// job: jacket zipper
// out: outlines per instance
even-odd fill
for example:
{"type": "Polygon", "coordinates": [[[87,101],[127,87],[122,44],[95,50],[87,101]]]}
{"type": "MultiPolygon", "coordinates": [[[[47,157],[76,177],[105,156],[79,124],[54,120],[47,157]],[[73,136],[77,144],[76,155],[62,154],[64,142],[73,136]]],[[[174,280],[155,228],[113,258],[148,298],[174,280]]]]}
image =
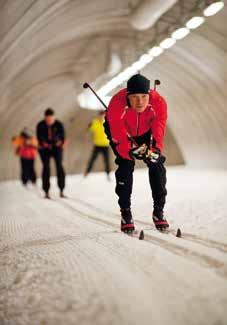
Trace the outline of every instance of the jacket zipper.
{"type": "Polygon", "coordinates": [[[138,136],[139,130],[140,117],[140,113],[138,113],[137,116],[137,127],[136,136],[138,136]]]}

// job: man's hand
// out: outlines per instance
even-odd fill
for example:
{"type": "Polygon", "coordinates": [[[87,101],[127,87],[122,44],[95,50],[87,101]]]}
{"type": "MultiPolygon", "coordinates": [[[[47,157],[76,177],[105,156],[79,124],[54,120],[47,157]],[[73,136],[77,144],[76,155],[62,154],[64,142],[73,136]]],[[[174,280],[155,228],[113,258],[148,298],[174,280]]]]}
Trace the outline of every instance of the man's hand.
{"type": "Polygon", "coordinates": [[[148,151],[148,148],[146,144],[142,144],[141,146],[131,149],[130,154],[131,157],[135,159],[141,160],[145,159],[147,151],[148,151]]]}
{"type": "Polygon", "coordinates": [[[41,148],[46,149],[51,149],[51,145],[46,142],[43,142],[41,146],[41,148]]]}
{"type": "Polygon", "coordinates": [[[63,141],[62,140],[58,140],[55,145],[56,147],[63,148],[63,141]]]}
{"type": "Polygon", "coordinates": [[[158,150],[151,150],[149,149],[146,154],[145,162],[146,160],[146,162],[150,162],[155,164],[160,163],[164,163],[166,158],[161,154],[160,150],[156,149],[158,150]]]}

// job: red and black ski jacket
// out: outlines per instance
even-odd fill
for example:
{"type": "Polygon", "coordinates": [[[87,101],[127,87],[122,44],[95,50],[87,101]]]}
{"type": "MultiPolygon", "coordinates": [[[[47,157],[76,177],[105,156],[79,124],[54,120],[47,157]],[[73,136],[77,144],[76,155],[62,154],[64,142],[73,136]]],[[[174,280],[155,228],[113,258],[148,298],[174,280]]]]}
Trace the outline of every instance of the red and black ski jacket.
{"type": "Polygon", "coordinates": [[[167,117],[167,104],[163,97],[159,95],[155,90],[150,90],[150,96],[149,103],[145,110],[140,113],[128,106],[127,99],[127,88],[121,90],[113,96],[109,104],[106,114],[106,119],[109,126],[111,141],[115,144],[115,148],[117,152],[122,158],[131,160],[129,153],[132,148],[132,143],[131,139],[142,136],[150,130],[153,138],[151,149],[156,149],[163,150],[163,140],[165,132],[167,117]]]}

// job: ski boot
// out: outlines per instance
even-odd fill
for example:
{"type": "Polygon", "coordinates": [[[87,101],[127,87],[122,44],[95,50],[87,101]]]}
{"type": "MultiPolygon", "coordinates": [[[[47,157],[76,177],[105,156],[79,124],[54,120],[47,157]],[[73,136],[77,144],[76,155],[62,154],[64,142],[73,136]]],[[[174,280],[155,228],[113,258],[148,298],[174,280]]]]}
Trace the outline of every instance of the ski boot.
{"type": "Polygon", "coordinates": [[[45,194],[44,198],[49,199],[51,199],[49,193],[50,192],[45,192],[45,194]]]}
{"type": "Polygon", "coordinates": [[[62,192],[64,191],[60,191],[60,198],[67,198],[67,196],[62,192]]]}
{"type": "Polygon", "coordinates": [[[133,234],[134,230],[135,230],[134,223],[131,212],[130,208],[125,208],[127,209],[121,209],[121,231],[127,234],[133,234]]]}
{"type": "Polygon", "coordinates": [[[154,224],[157,230],[164,231],[169,227],[169,225],[163,214],[163,211],[162,210],[158,210],[154,209],[153,214],[153,218],[152,216],[154,224]]]}

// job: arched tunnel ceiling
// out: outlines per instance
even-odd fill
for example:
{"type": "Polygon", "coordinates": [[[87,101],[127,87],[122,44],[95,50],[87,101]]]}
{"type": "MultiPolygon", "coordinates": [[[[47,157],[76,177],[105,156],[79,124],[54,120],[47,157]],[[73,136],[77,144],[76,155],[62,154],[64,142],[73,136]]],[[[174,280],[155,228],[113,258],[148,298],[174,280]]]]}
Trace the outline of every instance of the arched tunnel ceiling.
{"type": "MultiPolygon", "coordinates": [[[[1,174],[8,175],[9,161],[10,137],[27,124],[34,130],[36,124],[42,117],[43,110],[48,106],[53,106],[59,117],[69,125],[71,140],[78,137],[76,123],[70,124],[68,120],[76,114],[76,120],[80,120],[80,111],[76,100],[84,81],[94,81],[107,70],[109,52],[113,50],[120,54],[124,64],[133,59],[139,47],[143,53],[143,46],[152,35],[152,31],[138,32],[132,29],[129,18],[132,8],[139,4],[140,0],[130,1],[122,0],[113,1],[109,0],[101,1],[39,0],[33,1],[29,0],[0,0],[0,110],[1,114],[0,133],[5,164],[1,167],[1,174]]],[[[227,11],[226,7],[214,17],[209,17],[201,27],[151,63],[142,72],[153,80],[158,77],[163,81],[159,92],[166,96],[169,104],[169,127],[179,145],[187,164],[197,166],[227,167],[226,98],[226,70],[227,28],[226,23],[227,11]],[[211,151],[213,159],[209,159],[211,151]]],[[[188,5],[194,2],[197,0],[189,0],[188,5]]]]}
{"type": "MultiPolygon", "coordinates": [[[[5,1],[0,17],[2,34],[2,39],[0,45],[0,68],[1,80],[0,91],[1,111],[7,111],[2,120],[3,125],[11,120],[14,112],[18,110],[18,102],[30,92],[31,96],[39,91],[40,102],[47,101],[48,96],[51,103],[57,101],[52,98],[58,95],[58,91],[46,93],[45,87],[40,86],[46,83],[52,87],[62,89],[62,81],[63,77],[74,84],[75,89],[74,93],[79,92],[83,80],[88,79],[93,80],[104,70],[105,66],[107,48],[108,32],[116,35],[128,29],[126,19],[129,9],[126,1],[118,1],[113,4],[111,1],[56,1],[37,1],[33,3],[29,0],[26,7],[24,2],[19,0],[15,3],[23,2],[23,6],[17,6],[11,1],[5,1]],[[15,11],[15,24],[6,18],[12,16],[15,11]],[[44,94],[39,88],[43,88],[44,94]]],[[[65,106],[75,107],[75,96],[72,102],[64,102],[65,106]]]]}

